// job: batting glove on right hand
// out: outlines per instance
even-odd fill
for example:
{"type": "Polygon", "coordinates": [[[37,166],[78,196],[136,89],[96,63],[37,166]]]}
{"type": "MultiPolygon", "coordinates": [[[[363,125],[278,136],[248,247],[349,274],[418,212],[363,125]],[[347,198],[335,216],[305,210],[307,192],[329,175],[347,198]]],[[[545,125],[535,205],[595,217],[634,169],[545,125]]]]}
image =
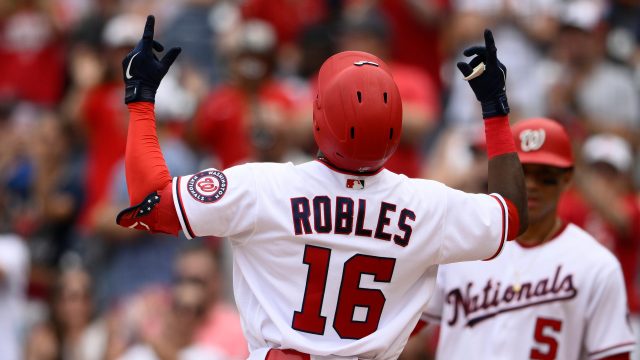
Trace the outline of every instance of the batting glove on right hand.
{"type": "Polygon", "coordinates": [[[507,68],[497,59],[497,51],[491,30],[486,29],[484,32],[485,46],[475,46],[465,49],[463,54],[468,57],[475,56],[469,63],[463,62],[458,62],[457,66],[460,71],[465,77],[474,92],[476,97],[481,103],[483,118],[488,118],[508,114],[510,110],[507,100],[506,91],[506,80],[507,68]]]}
{"type": "Polygon", "coordinates": [[[125,103],[128,104],[132,102],[155,102],[155,95],[162,79],[181,51],[180,47],[171,48],[161,60],[152,51],[162,52],[164,48],[161,44],[153,40],[155,19],[151,14],[147,18],[142,38],[131,52],[122,61],[124,80],[126,86],[125,93],[125,103]]]}

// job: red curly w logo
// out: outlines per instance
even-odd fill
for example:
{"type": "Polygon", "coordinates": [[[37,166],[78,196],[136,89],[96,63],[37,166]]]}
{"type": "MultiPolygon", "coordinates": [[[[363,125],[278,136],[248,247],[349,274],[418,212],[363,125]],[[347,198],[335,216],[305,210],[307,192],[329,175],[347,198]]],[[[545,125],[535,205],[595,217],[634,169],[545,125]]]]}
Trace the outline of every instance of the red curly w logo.
{"type": "Polygon", "coordinates": [[[206,192],[212,192],[217,191],[218,187],[215,181],[210,177],[205,177],[200,181],[196,184],[201,191],[206,192]]]}

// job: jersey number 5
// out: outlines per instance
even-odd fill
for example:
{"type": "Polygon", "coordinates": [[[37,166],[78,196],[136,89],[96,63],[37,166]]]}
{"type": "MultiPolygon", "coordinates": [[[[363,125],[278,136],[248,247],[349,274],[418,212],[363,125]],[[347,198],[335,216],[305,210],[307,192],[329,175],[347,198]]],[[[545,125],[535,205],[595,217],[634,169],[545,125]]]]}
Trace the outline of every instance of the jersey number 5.
{"type": "Polygon", "coordinates": [[[536,322],[534,334],[534,338],[537,343],[540,344],[546,345],[548,351],[543,352],[535,348],[531,349],[530,354],[530,359],[539,360],[552,360],[556,359],[558,344],[557,340],[549,334],[553,332],[557,333],[561,331],[562,326],[562,322],[558,320],[540,317],[538,317],[536,322]],[[545,333],[545,329],[549,329],[546,335],[545,333]]]}
{"type": "MultiPolygon", "coordinates": [[[[382,291],[378,289],[360,288],[360,281],[362,274],[373,275],[374,281],[387,283],[391,281],[396,259],[356,254],[344,263],[341,283],[333,326],[338,335],[344,339],[361,339],[377,330],[381,315],[386,299],[382,291]],[[353,320],[357,307],[366,308],[366,316],[364,320],[353,320]]],[[[326,317],[321,315],[321,311],[325,293],[331,249],[308,245],[305,247],[303,263],[309,266],[306,287],[301,311],[294,311],[292,327],[299,331],[321,335],[325,333],[326,317]]]]}

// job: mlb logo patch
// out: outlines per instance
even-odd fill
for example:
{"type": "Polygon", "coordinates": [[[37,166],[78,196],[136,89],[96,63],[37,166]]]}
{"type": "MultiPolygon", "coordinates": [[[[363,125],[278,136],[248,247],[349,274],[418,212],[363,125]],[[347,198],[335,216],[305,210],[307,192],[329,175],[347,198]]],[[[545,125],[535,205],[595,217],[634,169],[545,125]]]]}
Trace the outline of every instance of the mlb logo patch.
{"type": "Polygon", "coordinates": [[[347,179],[346,183],[346,187],[351,189],[360,190],[364,189],[365,185],[365,181],[364,180],[354,179],[347,179]]]}

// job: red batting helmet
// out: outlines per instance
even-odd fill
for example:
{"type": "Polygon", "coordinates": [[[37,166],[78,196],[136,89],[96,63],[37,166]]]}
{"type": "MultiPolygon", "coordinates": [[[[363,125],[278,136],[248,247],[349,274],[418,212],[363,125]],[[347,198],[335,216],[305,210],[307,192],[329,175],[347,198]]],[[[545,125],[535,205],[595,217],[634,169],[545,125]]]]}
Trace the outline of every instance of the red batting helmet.
{"type": "Polygon", "coordinates": [[[556,121],[544,118],[533,118],[520,121],[511,127],[518,152],[519,160],[524,164],[539,164],[552,166],[562,168],[568,168],[573,166],[573,158],[571,145],[569,137],[563,126],[556,121]]]}
{"type": "Polygon", "coordinates": [[[318,90],[313,113],[314,137],[320,150],[332,164],[342,169],[359,172],[373,171],[381,168],[397,148],[401,136],[402,114],[402,106],[399,92],[387,65],[380,59],[366,52],[346,51],[337,54],[326,60],[320,70],[318,80],[318,90]]]}

